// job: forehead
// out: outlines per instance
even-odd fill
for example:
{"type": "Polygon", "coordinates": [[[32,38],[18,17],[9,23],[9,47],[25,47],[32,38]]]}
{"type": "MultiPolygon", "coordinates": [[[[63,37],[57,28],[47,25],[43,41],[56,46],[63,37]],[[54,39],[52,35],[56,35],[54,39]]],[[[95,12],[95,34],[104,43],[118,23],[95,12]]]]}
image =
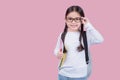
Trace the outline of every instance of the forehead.
{"type": "Polygon", "coordinates": [[[67,16],[67,17],[71,17],[75,18],[76,17],[80,17],[80,14],[78,12],[72,11],[74,12],[70,12],[67,16]]]}

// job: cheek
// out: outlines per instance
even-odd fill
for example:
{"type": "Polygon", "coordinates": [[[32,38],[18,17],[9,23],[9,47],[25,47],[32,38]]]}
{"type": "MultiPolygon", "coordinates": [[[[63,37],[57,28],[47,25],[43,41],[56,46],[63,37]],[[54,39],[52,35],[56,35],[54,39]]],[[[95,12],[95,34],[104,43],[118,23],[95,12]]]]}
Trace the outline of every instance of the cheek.
{"type": "Polygon", "coordinates": [[[70,23],[66,23],[69,28],[71,24],[70,23]]]}
{"type": "Polygon", "coordinates": [[[80,27],[81,25],[81,23],[76,24],[80,27]]]}
{"type": "Polygon", "coordinates": [[[81,24],[82,23],[78,23],[79,27],[81,24]]]}

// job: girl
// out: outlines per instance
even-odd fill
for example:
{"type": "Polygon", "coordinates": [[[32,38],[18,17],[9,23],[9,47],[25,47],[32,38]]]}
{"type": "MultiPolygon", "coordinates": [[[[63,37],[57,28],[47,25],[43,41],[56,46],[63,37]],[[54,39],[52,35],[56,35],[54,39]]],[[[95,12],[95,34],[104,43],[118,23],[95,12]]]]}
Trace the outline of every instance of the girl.
{"type": "Polygon", "coordinates": [[[66,55],[67,55],[63,64],[59,69],[58,76],[59,80],[87,80],[87,79],[91,72],[91,59],[90,55],[89,48],[91,45],[103,42],[103,38],[100,33],[96,30],[85,16],[83,10],[80,6],[72,6],[68,8],[65,15],[65,26],[64,30],[58,37],[58,39],[56,47],[54,51],[54,54],[58,57],[56,58],[61,59],[63,58],[63,54],[66,53],[66,55]],[[83,43],[83,35],[82,33],[84,29],[86,32],[88,47],[89,62],[90,63],[86,64],[85,55],[85,51],[84,47],[85,47],[83,43]],[[62,39],[62,49],[61,51],[60,45],[60,43],[62,39]]]}

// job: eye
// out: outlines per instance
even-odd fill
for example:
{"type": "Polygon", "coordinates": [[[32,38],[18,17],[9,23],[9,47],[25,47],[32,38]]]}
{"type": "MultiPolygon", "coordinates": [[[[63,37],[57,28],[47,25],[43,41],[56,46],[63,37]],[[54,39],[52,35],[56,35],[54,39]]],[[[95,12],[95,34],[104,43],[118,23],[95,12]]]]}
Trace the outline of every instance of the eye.
{"type": "Polygon", "coordinates": [[[74,19],[76,20],[81,20],[79,17],[77,18],[74,19]]]}
{"type": "Polygon", "coordinates": [[[74,20],[70,17],[66,18],[69,20],[74,20]]]}

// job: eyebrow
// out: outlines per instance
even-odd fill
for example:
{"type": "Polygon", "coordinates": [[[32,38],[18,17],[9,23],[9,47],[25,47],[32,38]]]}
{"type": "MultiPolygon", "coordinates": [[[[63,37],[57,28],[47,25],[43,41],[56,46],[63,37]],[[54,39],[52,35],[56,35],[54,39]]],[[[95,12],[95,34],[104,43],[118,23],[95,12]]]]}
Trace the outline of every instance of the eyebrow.
{"type": "MultiPolygon", "coordinates": [[[[82,18],[80,17],[73,17],[76,18],[82,18]]],[[[72,17],[66,17],[69,18],[74,18],[72,17]]]]}

